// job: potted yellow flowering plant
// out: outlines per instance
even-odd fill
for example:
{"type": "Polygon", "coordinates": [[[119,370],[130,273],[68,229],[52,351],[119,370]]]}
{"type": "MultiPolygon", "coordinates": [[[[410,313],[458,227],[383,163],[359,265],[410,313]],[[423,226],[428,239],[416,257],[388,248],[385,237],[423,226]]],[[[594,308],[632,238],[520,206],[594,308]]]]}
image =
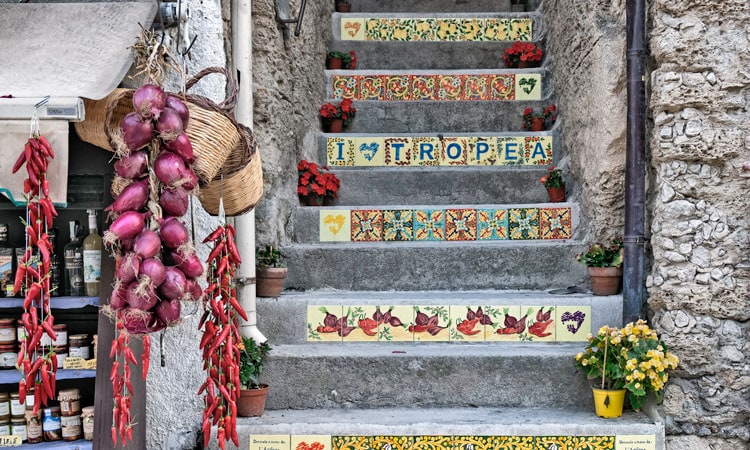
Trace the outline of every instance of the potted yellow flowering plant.
{"type": "Polygon", "coordinates": [[[630,323],[621,329],[605,326],[601,327],[596,336],[589,334],[585,351],[577,354],[575,358],[575,365],[590,379],[602,380],[600,386],[593,388],[594,398],[597,416],[607,418],[620,417],[626,392],[630,405],[636,410],[640,410],[648,394],[653,394],[661,401],[663,388],[668,379],[668,371],[676,368],[679,360],[676,356],[668,351],[665,343],[658,338],[657,333],[648,326],[644,320],[639,320],[635,323],[630,323]]]}

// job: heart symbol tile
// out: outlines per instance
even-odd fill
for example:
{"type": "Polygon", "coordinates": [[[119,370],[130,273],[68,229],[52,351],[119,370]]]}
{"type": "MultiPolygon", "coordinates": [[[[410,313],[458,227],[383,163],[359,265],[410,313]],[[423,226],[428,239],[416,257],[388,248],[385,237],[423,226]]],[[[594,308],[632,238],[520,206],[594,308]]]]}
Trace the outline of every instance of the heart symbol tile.
{"type": "Polygon", "coordinates": [[[327,215],[324,220],[324,222],[328,227],[329,230],[336,236],[341,230],[343,226],[345,221],[345,217],[340,214],[336,215],[327,215]]]}
{"type": "Polygon", "coordinates": [[[379,144],[375,143],[368,144],[360,144],[359,150],[368,161],[372,161],[379,149],[379,144]]]}
{"type": "Polygon", "coordinates": [[[351,37],[355,37],[358,32],[359,32],[361,25],[359,22],[347,22],[344,24],[344,28],[348,33],[351,37]]]}
{"type": "Polygon", "coordinates": [[[562,315],[561,320],[570,333],[575,334],[580,329],[585,319],[586,314],[580,311],[575,311],[574,313],[566,312],[562,315]]]}

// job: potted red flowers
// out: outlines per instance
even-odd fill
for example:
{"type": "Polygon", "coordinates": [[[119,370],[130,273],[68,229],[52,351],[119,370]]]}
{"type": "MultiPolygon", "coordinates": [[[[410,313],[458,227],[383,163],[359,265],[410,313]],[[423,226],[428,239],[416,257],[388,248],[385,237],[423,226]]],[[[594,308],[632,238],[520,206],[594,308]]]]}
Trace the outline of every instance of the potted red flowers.
{"type": "Polygon", "coordinates": [[[550,202],[564,202],[566,198],[565,191],[565,185],[561,174],[561,170],[556,168],[555,166],[550,166],[547,175],[540,178],[540,181],[547,190],[550,202]]]}
{"type": "Polygon", "coordinates": [[[324,129],[331,133],[339,133],[343,131],[343,128],[348,126],[356,114],[356,108],[353,107],[351,99],[345,99],[336,104],[328,102],[320,107],[320,114],[323,120],[324,129]]]}
{"type": "Polygon", "coordinates": [[[329,172],[326,166],[320,167],[316,163],[304,160],[301,160],[298,164],[298,185],[297,190],[301,203],[308,206],[314,206],[331,205],[337,197],[337,192],[340,185],[340,180],[334,174],[329,172]]]}
{"type": "Polygon", "coordinates": [[[530,42],[516,41],[512,46],[504,50],[503,59],[506,67],[511,68],[521,68],[538,67],[542,61],[543,53],[542,49],[535,44],[530,42]]]}
{"type": "Polygon", "coordinates": [[[339,70],[337,69],[353,70],[356,68],[357,62],[356,52],[352,50],[347,53],[347,52],[332,51],[327,54],[326,63],[326,68],[330,70],[339,70]]]}
{"type": "Polygon", "coordinates": [[[526,131],[543,131],[547,129],[547,120],[549,120],[550,127],[556,120],[556,106],[553,104],[544,109],[541,113],[536,112],[530,107],[525,109],[523,113],[523,123],[522,128],[526,131]]]}

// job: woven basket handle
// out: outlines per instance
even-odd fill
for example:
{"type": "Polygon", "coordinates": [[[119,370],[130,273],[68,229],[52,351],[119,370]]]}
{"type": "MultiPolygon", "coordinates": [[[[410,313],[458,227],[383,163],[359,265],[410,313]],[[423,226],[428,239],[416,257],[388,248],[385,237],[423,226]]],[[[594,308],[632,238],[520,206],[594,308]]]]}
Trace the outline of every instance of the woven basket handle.
{"type": "Polygon", "coordinates": [[[186,91],[190,90],[197,82],[207,75],[214,73],[218,73],[224,75],[226,79],[228,92],[227,97],[220,103],[216,106],[227,114],[233,116],[238,97],[238,86],[230,71],[222,67],[209,67],[202,70],[189,79],[186,83],[186,91]]]}

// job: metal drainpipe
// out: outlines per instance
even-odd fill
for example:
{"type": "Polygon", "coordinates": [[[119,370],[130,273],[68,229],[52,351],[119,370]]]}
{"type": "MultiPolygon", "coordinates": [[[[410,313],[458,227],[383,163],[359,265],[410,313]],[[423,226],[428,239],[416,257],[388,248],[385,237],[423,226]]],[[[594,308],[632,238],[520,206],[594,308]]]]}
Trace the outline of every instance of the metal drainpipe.
{"type": "MultiPolygon", "coordinates": [[[[232,22],[231,26],[232,40],[232,58],[239,85],[238,100],[235,114],[237,121],[252,128],[253,120],[252,75],[251,8],[251,0],[232,0],[231,10],[232,22]]],[[[235,226],[237,230],[237,246],[243,261],[237,271],[238,280],[244,279],[244,283],[239,284],[239,299],[240,303],[247,313],[249,320],[241,322],[240,329],[241,335],[253,338],[259,344],[268,340],[257,327],[257,310],[255,276],[255,215],[254,210],[235,218],[235,226]]]]}
{"type": "Polygon", "coordinates": [[[623,315],[623,323],[634,321],[642,317],[645,298],[645,236],[644,228],[645,218],[645,49],[645,0],[627,0],[626,12],[627,40],[627,91],[628,99],[627,126],[625,214],[624,260],[623,292],[624,296],[623,315]]]}

